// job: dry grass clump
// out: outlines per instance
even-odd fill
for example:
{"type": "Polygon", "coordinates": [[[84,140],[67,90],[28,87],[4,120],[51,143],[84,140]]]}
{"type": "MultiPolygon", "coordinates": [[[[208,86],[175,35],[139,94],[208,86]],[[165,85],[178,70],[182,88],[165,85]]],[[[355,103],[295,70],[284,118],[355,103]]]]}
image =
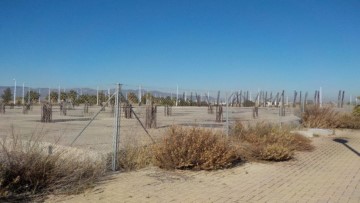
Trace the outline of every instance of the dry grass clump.
{"type": "Polygon", "coordinates": [[[92,185],[98,178],[104,174],[105,170],[104,164],[99,161],[84,157],[79,157],[75,154],[58,150],[51,154],[48,153],[48,149],[40,141],[42,136],[34,137],[27,141],[21,140],[20,136],[14,133],[13,127],[11,130],[10,137],[0,140],[0,200],[19,199],[44,195],[49,192],[58,193],[77,193],[82,191],[92,185]]]}
{"type": "MultiPolygon", "coordinates": [[[[127,144],[124,148],[120,150],[117,157],[118,157],[117,161],[118,165],[117,168],[123,171],[129,171],[136,170],[147,167],[153,163],[153,159],[152,146],[140,146],[133,144],[127,144]]],[[[111,153],[112,154],[108,154],[107,162],[108,164],[108,168],[110,168],[113,154],[111,153]]]]}
{"type": "Polygon", "coordinates": [[[269,144],[264,146],[262,150],[260,152],[260,158],[264,160],[275,161],[282,161],[291,159],[293,157],[294,151],[289,149],[289,147],[281,143],[272,143],[274,144],[269,144]]]}
{"type": "Polygon", "coordinates": [[[286,127],[282,127],[282,128],[278,126],[260,122],[253,126],[244,126],[239,122],[237,122],[234,127],[232,131],[232,136],[234,140],[244,146],[246,151],[251,152],[246,154],[248,159],[266,160],[273,161],[285,161],[293,158],[295,151],[300,151],[311,150],[314,148],[311,144],[309,139],[303,136],[295,134],[295,135],[290,133],[290,128],[286,127]]]}
{"type": "Polygon", "coordinates": [[[302,135],[298,134],[294,133],[296,134],[293,134],[293,138],[291,142],[291,146],[297,151],[311,151],[315,148],[314,147],[311,143],[311,140],[308,138],[302,135]]]}
{"type": "Polygon", "coordinates": [[[338,128],[345,128],[356,129],[360,129],[360,105],[356,105],[358,106],[355,106],[352,112],[352,114],[340,114],[338,117],[339,123],[338,128]]]}
{"type": "Polygon", "coordinates": [[[307,107],[306,107],[304,112],[302,115],[302,124],[304,127],[311,128],[334,128],[338,127],[340,122],[339,119],[339,114],[333,108],[329,107],[323,107],[321,108],[317,106],[309,106],[307,107]]]}
{"type": "Polygon", "coordinates": [[[359,129],[360,129],[360,105],[356,105],[358,106],[354,107],[352,114],[344,114],[339,117],[340,122],[339,127],[342,128],[359,129]]]}
{"type": "Polygon", "coordinates": [[[158,143],[154,146],[154,152],[155,164],[161,168],[170,169],[182,169],[205,170],[212,170],[226,168],[233,166],[241,160],[237,149],[233,146],[221,135],[219,135],[209,130],[198,128],[185,128],[177,126],[172,126],[167,132],[163,140],[158,143]]]}
{"type": "Polygon", "coordinates": [[[339,115],[338,119],[339,121],[339,125],[336,127],[341,128],[358,129],[360,129],[360,116],[356,116],[349,114],[341,114],[343,115],[339,115]]]}
{"type": "Polygon", "coordinates": [[[352,114],[354,117],[360,117],[360,105],[358,105],[354,107],[352,114]]]}
{"type": "Polygon", "coordinates": [[[352,113],[353,114],[343,114],[336,112],[333,108],[329,107],[325,107],[321,108],[317,106],[310,106],[305,109],[305,111],[302,116],[302,123],[304,127],[313,128],[341,128],[360,129],[360,107],[355,107],[352,113]]]}

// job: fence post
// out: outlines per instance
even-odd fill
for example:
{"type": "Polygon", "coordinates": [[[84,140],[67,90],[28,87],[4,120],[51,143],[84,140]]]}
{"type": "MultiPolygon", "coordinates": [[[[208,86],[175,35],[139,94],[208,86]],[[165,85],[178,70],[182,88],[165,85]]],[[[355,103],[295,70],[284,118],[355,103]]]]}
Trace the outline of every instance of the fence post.
{"type": "Polygon", "coordinates": [[[119,96],[120,98],[121,85],[119,84],[117,84],[116,90],[115,103],[115,107],[114,118],[115,116],[114,123],[115,121],[114,126],[113,145],[113,153],[112,166],[112,170],[115,171],[117,170],[117,161],[120,136],[120,121],[121,109],[120,105],[121,102],[119,96]]]}
{"type": "Polygon", "coordinates": [[[228,138],[229,135],[229,101],[228,94],[226,91],[226,134],[228,138]]]}

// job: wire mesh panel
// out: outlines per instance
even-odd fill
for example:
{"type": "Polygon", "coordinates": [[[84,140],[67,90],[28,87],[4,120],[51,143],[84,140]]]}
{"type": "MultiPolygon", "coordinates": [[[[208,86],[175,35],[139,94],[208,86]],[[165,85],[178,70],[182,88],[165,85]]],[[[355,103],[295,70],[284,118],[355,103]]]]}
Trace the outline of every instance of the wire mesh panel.
{"type": "MultiPolygon", "coordinates": [[[[277,92],[269,92],[263,91],[253,92],[246,90],[230,91],[182,89],[177,87],[173,88],[155,87],[126,84],[122,86],[119,100],[121,105],[120,124],[120,136],[119,145],[120,149],[131,143],[135,145],[146,145],[162,138],[169,126],[176,125],[190,127],[200,127],[212,129],[227,133],[235,122],[252,123],[262,121],[270,121],[275,123],[296,122],[299,118],[294,115],[300,106],[298,104],[294,109],[282,90],[277,92]],[[256,107],[256,116],[253,114],[256,107]]],[[[63,145],[96,152],[105,155],[111,154],[114,146],[115,114],[116,101],[112,96],[115,92],[115,84],[78,88],[66,90],[59,88],[49,88],[39,91],[41,95],[29,94],[31,98],[25,98],[30,102],[31,106],[24,115],[21,99],[19,104],[14,105],[12,110],[8,104],[0,106],[2,110],[0,116],[0,136],[6,136],[4,129],[8,129],[10,125],[14,125],[25,139],[31,137],[36,129],[41,129],[43,141],[54,144],[63,145]]]]}

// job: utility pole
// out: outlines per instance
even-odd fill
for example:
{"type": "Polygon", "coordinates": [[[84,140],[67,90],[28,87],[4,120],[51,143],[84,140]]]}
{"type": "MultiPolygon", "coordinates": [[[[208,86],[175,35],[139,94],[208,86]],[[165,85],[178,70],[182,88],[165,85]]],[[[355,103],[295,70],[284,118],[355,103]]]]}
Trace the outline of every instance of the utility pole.
{"type": "Polygon", "coordinates": [[[50,104],[51,100],[50,96],[51,94],[51,89],[49,87],[48,94],[48,101],[50,104]]]}

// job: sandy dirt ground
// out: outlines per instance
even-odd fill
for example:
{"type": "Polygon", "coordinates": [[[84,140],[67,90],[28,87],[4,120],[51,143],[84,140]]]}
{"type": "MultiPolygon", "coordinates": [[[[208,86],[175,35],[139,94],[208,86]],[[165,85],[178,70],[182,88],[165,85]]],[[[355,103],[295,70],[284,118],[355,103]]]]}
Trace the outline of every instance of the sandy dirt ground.
{"type": "MultiPolygon", "coordinates": [[[[88,114],[84,114],[82,106],[77,107],[73,110],[68,110],[66,116],[60,115],[60,110],[58,106],[53,106],[53,122],[44,124],[40,122],[41,115],[40,106],[34,106],[33,109],[26,114],[22,114],[22,107],[15,107],[15,109],[6,109],[5,114],[0,114],[0,137],[8,136],[12,125],[14,127],[16,134],[21,135],[23,139],[28,139],[33,135],[42,135],[45,142],[68,146],[72,144],[73,147],[102,152],[108,152],[112,150],[112,145],[114,126],[114,118],[110,108],[105,108],[85,130],[77,139],[77,137],[84,127],[88,124],[90,119],[99,111],[100,107],[90,107],[88,114]]],[[[262,121],[267,121],[279,124],[282,123],[297,123],[299,118],[293,115],[293,110],[288,108],[286,116],[278,117],[278,109],[274,108],[260,108],[258,118],[254,119],[252,115],[252,108],[230,107],[227,115],[224,107],[223,122],[219,123],[215,122],[215,114],[208,114],[207,107],[172,107],[172,116],[164,116],[164,107],[159,106],[157,116],[157,129],[148,129],[149,134],[155,139],[159,138],[168,127],[172,125],[195,126],[205,127],[226,132],[226,118],[228,118],[230,125],[236,121],[241,121],[245,123],[250,123],[262,121]]],[[[145,144],[152,141],[142,127],[139,121],[134,117],[131,119],[125,119],[123,113],[120,123],[120,146],[130,140],[134,141],[140,144],[145,144]]],[[[135,107],[134,111],[142,123],[145,124],[145,107],[135,107]]]]}
{"type": "Polygon", "coordinates": [[[336,131],[335,135],[312,138],[316,149],[312,152],[300,152],[296,154],[296,158],[288,162],[270,163],[246,163],[235,168],[210,172],[204,171],[195,172],[189,171],[167,171],[152,167],[137,171],[125,173],[117,173],[100,183],[94,188],[82,194],[74,196],[51,196],[46,202],[167,202],[355,202],[360,202],[360,131],[342,130],[344,131],[336,131]],[[346,145],[334,141],[335,138],[346,140],[346,145]]]}
{"type": "MultiPolygon", "coordinates": [[[[335,135],[313,138],[313,142],[316,147],[316,151],[297,153],[295,159],[289,162],[273,163],[247,163],[231,169],[210,172],[172,171],[166,171],[153,167],[137,171],[125,173],[115,173],[86,193],[75,196],[52,196],[46,201],[51,202],[360,202],[360,131],[336,131],[335,135]],[[347,140],[346,144],[339,143],[332,140],[337,137],[347,140]]],[[[81,106],[69,111],[67,116],[61,116],[58,106],[53,108],[53,122],[44,124],[40,122],[40,106],[35,106],[26,114],[22,114],[22,110],[19,106],[14,109],[6,109],[6,113],[0,115],[0,137],[10,136],[11,126],[14,126],[15,133],[21,135],[24,140],[28,139],[33,135],[42,135],[45,142],[60,145],[69,146],[88,123],[90,118],[98,111],[100,107],[91,107],[88,114],[84,114],[81,106]]],[[[163,107],[158,107],[157,128],[148,130],[151,136],[156,139],[161,137],[165,129],[170,125],[198,126],[210,128],[225,132],[226,122],[215,123],[215,114],[208,114],[207,107],[173,107],[173,114],[169,117],[163,114],[163,107]]],[[[100,114],[74,143],[72,147],[89,150],[95,153],[106,153],[111,151],[114,121],[112,111],[108,108],[100,114]]],[[[278,108],[260,108],[258,118],[252,118],[252,108],[245,108],[231,107],[228,114],[224,113],[224,121],[228,117],[231,124],[238,120],[250,124],[255,122],[264,121],[280,124],[298,123],[299,118],[295,116],[296,110],[288,108],[285,117],[278,117],[278,108]]],[[[135,140],[141,145],[151,141],[136,119],[126,119],[121,117],[121,145],[131,140],[135,140]]],[[[145,108],[137,107],[135,111],[143,123],[144,121],[145,108]]]]}

